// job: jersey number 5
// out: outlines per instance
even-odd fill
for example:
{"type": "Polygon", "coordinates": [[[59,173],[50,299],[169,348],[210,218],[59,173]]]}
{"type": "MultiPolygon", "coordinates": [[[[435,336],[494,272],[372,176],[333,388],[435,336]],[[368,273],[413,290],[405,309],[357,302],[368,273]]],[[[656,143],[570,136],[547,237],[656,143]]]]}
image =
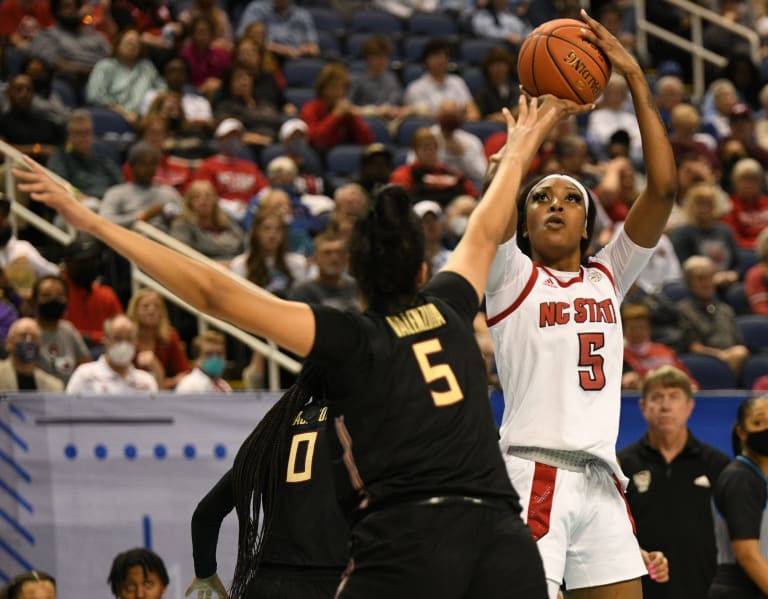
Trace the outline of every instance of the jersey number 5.
{"type": "Polygon", "coordinates": [[[318,432],[313,430],[312,432],[300,433],[295,434],[292,438],[288,461],[286,482],[291,483],[297,483],[310,480],[312,476],[312,466],[318,432]],[[303,465],[301,465],[301,469],[297,471],[297,463],[299,448],[302,444],[306,444],[306,451],[304,455],[303,465]]]}
{"type": "Polygon", "coordinates": [[[438,407],[448,406],[463,400],[463,395],[455,375],[451,367],[446,363],[432,365],[429,361],[428,355],[442,351],[442,347],[439,339],[434,338],[429,340],[413,344],[413,350],[425,381],[428,385],[440,379],[444,379],[448,387],[448,391],[430,391],[434,404],[438,407]]]}
{"type": "Polygon", "coordinates": [[[602,356],[595,352],[604,346],[604,333],[581,333],[578,335],[580,352],[579,361],[579,378],[581,388],[585,390],[601,390],[605,385],[604,360],[602,356]]]}

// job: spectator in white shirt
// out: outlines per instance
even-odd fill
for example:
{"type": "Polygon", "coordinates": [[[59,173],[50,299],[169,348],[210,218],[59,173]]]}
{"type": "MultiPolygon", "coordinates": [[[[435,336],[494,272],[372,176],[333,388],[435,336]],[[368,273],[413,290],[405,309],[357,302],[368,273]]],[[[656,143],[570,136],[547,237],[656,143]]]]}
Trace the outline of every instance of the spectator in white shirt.
{"type": "Polygon", "coordinates": [[[106,321],[104,327],[105,354],[96,361],[80,365],[73,373],[66,388],[66,392],[71,394],[86,395],[101,394],[99,395],[127,394],[139,392],[156,392],[158,388],[155,378],[148,371],[136,369],[133,365],[133,360],[136,355],[137,339],[136,325],[126,315],[118,315],[106,321]]]}
{"type": "Polygon", "coordinates": [[[225,366],[225,338],[220,332],[210,330],[197,337],[193,340],[193,348],[196,358],[195,367],[190,373],[180,380],[175,389],[177,394],[205,393],[222,393],[231,392],[231,387],[222,377],[225,366]]]}
{"type": "Polygon", "coordinates": [[[453,169],[464,173],[475,185],[479,189],[482,185],[482,179],[487,167],[487,161],[481,140],[475,135],[460,128],[465,119],[465,108],[451,98],[440,103],[436,117],[438,123],[430,128],[435,135],[438,143],[438,161],[453,169]]]}

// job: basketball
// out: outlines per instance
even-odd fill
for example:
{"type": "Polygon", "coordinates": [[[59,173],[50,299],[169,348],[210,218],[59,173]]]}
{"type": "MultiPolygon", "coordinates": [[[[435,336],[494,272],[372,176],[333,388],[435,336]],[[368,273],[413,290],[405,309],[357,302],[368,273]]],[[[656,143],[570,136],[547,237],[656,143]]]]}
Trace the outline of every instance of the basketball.
{"type": "Polygon", "coordinates": [[[519,50],[517,66],[519,80],[526,92],[534,96],[549,94],[581,104],[592,103],[600,96],[611,73],[610,62],[600,49],[582,38],[581,29],[588,28],[587,24],[574,19],[555,19],[542,24],[530,33],[523,42],[519,50]]]}

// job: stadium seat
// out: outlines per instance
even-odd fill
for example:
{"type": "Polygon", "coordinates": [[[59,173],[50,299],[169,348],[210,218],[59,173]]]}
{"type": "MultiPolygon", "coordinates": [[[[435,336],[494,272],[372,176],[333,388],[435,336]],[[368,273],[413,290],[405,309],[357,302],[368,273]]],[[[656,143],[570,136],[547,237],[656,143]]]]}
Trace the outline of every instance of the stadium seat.
{"type": "MultiPolygon", "coordinates": [[[[315,150],[310,147],[305,147],[302,151],[304,169],[305,167],[309,172],[313,172],[321,173],[324,169],[321,159],[315,150]]],[[[285,154],[285,147],[279,143],[268,146],[262,150],[259,162],[263,171],[266,171],[269,163],[274,159],[285,154]]]]}
{"type": "Polygon", "coordinates": [[[427,117],[419,117],[411,116],[402,121],[398,128],[395,140],[398,146],[410,147],[413,135],[417,129],[424,127],[429,127],[435,124],[435,120],[427,117]]]}
{"type": "Polygon", "coordinates": [[[473,94],[485,84],[485,77],[480,67],[474,66],[468,66],[461,70],[461,77],[463,78],[469,89],[473,94]]]}
{"type": "Polygon", "coordinates": [[[133,134],[133,129],[129,122],[120,114],[108,108],[96,106],[88,106],[86,108],[92,116],[94,128],[94,135],[97,137],[112,137],[133,134]]]}
{"type": "Polygon", "coordinates": [[[300,110],[303,105],[308,101],[316,97],[316,90],[312,87],[289,87],[284,90],[284,94],[287,101],[295,106],[300,110]]]}
{"type": "Polygon", "coordinates": [[[78,107],[77,95],[70,85],[60,79],[53,78],[51,83],[53,93],[57,95],[65,106],[71,109],[74,109],[78,107]]]}
{"type": "Polygon", "coordinates": [[[113,161],[119,168],[122,168],[124,161],[123,153],[118,146],[104,139],[98,138],[94,138],[92,146],[92,150],[93,154],[106,157],[113,161]]]}
{"type": "Polygon", "coordinates": [[[748,357],[742,368],[741,380],[742,378],[742,386],[749,391],[757,378],[768,374],[768,355],[764,354],[759,354],[748,357]]]}
{"type": "Polygon", "coordinates": [[[489,135],[498,132],[506,132],[506,126],[492,121],[465,121],[461,126],[462,129],[476,135],[483,143],[489,135]]]}
{"type": "Polygon", "coordinates": [[[698,382],[701,390],[726,389],[733,389],[737,387],[734,377],[730,369],[726,363],[718,358],[711,356],[696,354],[682,354],[678,357],[698,382]]]}
{"type": "Polygon", "coordinates": [[[500,45],[498,41],[484,38],[478,38],[476,39],[465,39],[461,42],[460,49],[460,53],[461,61],[468,65],[479,65],[482,61],[488,51],[500,45]]]}
{"type": "Polygon", "coordinates": [[[396,168],[403,165],[407,163],[408,154],[410,151],[410,147],[398,147],[394,154],[393,161],[393,167],[396,168]]]}
{"type": "Polygon", "coordinates": [[[724,299],[733,309],[736,315],[747,315],[751,312],[749,303],[746,296],[743,282],[737,281],[730,285],[727,289],[725,293],[724,299]]]}
{"type": "Polygon", "coordinates": [[[674,302],[677,302],[688,297],[688,289],[684,283],[677,281],[667,282],[663,287],[662,293],[674,302]]]}
{"type": "Polygon", "coordinates": [[[321,57],[327,60],[337,60],[341,58],[341,46],[337,37],[327,31],[320,30],[318,33],[318,43],[321,57]]]}
{"type": "Polygon", "coordinates": [[[414,81],[423,75],[426,69],[419,63],[408,63],[403,66],[401,78],[402,76],[403,85],[406,86],[414,81]]]}
{"type": "Polygon", "coordinates": [[[374,134],[374,141],[388,145],[392,143],[392,139],[386,124],[378,118],[374,117],[364,117],[364,119],[374,134]]]}
{"type": "Polygon", "coordinates": [[[754,250],[743,248],[738,248],[739,268],[740,277],[742,280],[747,270],[759,262],[759,259],[754,250]]]}
{"type": "Polygon", "coordinates": [[[768,353],[768,316],[751,314],[736,316],[736,322],[743,339],[744,344],[753,352],[768,353]]]}
{"type": "Polygon", "coordinates": [[[330,149],[326,157],[326,163],[328,172],[331,176],[338,177],[348,177],[354,174],[359,170],[361,156],[365,146],[358,145],[343,144],[334,147],[330,149]]]}
{"type": "Polygon", "coordinates": [[[327,7],[317,6],[305,6],[306,9],[312,16],[317,30],[327,32],[338,38],[344,36],[346,27],[344,21],[337,11],[327,7]]]}
{"type": "Polygon", "coordinates": [[[404,40],[403,49],[403,58],[407,61],[415,63],[420,63],[422,60],[423,49],[430,40],[429,36],[409,36],[404,40]]]}
{"type": "Polygon", "coordinates": [[[403,31],[402,25],[399,19],[390,13],[378,10],[370,10],[363,9],[354,12],[351,17],[348,29],[349,33],[358,33],[363,32],[387,35],[400,35],[403,31]]]}
{"type": "Polygon", "coordinates": [[[299,58],[286,61],[283,67],[283,71],[287,87],[313,87],[318,76],[327,63],[327,61],[321,58],[299,58]]]}
{"type": "Polygon", "coordinates": [[[443,13],[431,12],[415,12],[408,21],[408,30],[410,34],[415,35],[437,36],[450,37],[458,34],[458,29],[456,19],[443,13]]]}

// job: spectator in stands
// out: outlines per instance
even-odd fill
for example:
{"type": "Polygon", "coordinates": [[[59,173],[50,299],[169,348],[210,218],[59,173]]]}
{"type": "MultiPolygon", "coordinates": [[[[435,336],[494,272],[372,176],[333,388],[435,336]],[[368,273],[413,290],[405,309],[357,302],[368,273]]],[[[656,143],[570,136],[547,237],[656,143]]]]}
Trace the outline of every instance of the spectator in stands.
{"type": "Polygon", "coordinates": [[[608,143],[612,134],[619,130],[625,130],[630,136],[630,158],[634,164],[641,166],[643,162],[640,132],[636,117],[627,104],[629,96],[627,83],[623,76],[613,73],[606,85],[598,108],[590,113],[587,120],[586,137],[592,152],[598,160],[605,160],[608,156],[608,143]]]}
{"type": "Polygon", "coordinates": [[[91,360],[91,355],[83,339],[72,323],[63,319],[67,309],[68,291],[66,281],[59,276],[48,276],[37,279],[32,295],[32,302],[42,334],[39,354],[37,358],[37,366],[66,384],[76,366],[91,360]]]}
{"type": "Polygon", "coordinates": [[[213,153],[210,143],[209,128],[200,124],[188,121],[182,103],[182,93],[169,89],[167,89],[158,93],[150,105],[145,118],[158,116],[164,119],[166,124],[166,137],[163,150],[168,154],[192,160],[203,159],[209,156],[213,153]]]}
{"type": "Polygon", "coordinates": [[[654,86],[656,104],[659,110],[660,116],[669,130],[672,110],[678,105],[685,102],[686,95],[684,82],[679,76],[670,74],[659,77],[654,86]]]}
{"type": "Polygon", "coordinates": [[[178,394],[205,393],[215,393],[230,392],[232,387],[222,378],[226,362],[225,346],[225,336],[216,331],[210,330],[198,336],[193,341],[193,350],[195,358],[195,366],[190,373],[184,376],[176,386],[175,391],[178,394]]]}
{"type": "Polygon", "coordinates": [[[193,180],[203,180],[211,183],[219,196],[221,207],[238,222],[243,219],[249,200],[267,185],[267,180],[253,161],[242,158],[245,147],[243,141],[245,130],[242,122],[234,118],[227,118],[218,125],[214,135],[218,151],[215,155],[208,158],[199,165],[193,176],[193,180]]]}
{"type": "Polygon", "coordinates": [[[441,0],[373,0],[372,4],[376,8],[385,11],[402,20],[406,21],[412,17],[414,13],[421,12],[432,12],[437,8],[441,0]]]}
{"type": "Polygon", "coordinates": [[[81,98],[88,77],[92,69],[98,61],[107,56],[110,50],[107,41],[102,36],[83,24],[79,12],[83,4],[83,0],[51,0],[50,9],[56,22],[54,25],[38,33],[32,40],[27,48],[29,55],[43,59],[53,70],[56,77],[69,85],[78,98],[81,98]]]}
{"type": "Polygon", "coordinates": [[[449,249],[453,250],[465,232],[468,223],[469,217],[476,207],[478,203],[477,199],[469,195],[460,195],[453,199],[445,208],[445,225],[443,239],[443,244],[449,249]]]}
{"type": "Polygon", "coordinates": [[[7,88],[6,93],[8,100],[8,110],[0,115],[0,138],[24,152],[43,162],[64,142],[65,136],[64,128],[33,106],[33,90],[31,78],[25,74],[19,74],[11,79],[7,88]]]}
{"type": "MultiPolygon", "coordinates": [[[[258,74],[261,89],[257,89],[255,76],[252,70],[236,62],[225,76],[221,94],[214,104],[214,114],[217,119],[235,118],[242,122],[248,132],[245,141],[250,146],[267,146],[276,138],[279,127],[283,120],[282,110],[286,103],[283,93],[271,75],[258,74]]],[[[249,39],[247,43],[252,44],[249,39]]]]}
{"type": "Polygon", "coordinates": [[[410,192],[415,201],[428,199],[435,201],[442,206],[446,205],[457,196],[465,194],[477,197],[477,190],[469,179],[462,173],[449,168],[438,161],[438,142],[435,135],[430,128],[420,128],[414,134],[411,145],[415,156],[414,162],[403,165],[394,170],[390,178],[390,182],[401,185],[410,192]]]}
{"type": "MultiPolygon", "coordinates": [[[[213,115],[211,105],[208,99],[199,93],[189,82],[189,68],[187,62],[182,57],[171,57],[164,65],[162,70],[165,86],[168,90],[178,93],[181,97],[182,113],[190,129],[206,132],[211,130],[213,125],[213,115]]],[[[147,91],[142,101],[141,114],[146,116],[150,106],[159,93],[157,89],[147,91]]]]}
{"type": "Polygon", "coordinates": [[[507,0],[489,0],[486,4],[475,9],[471,17],[471,26],[475,36],[494,39],[504,42],[513,47],[518,47],[531,31],[530,23],[518,13],[523,4],[527,10],[527,2],[517,2],[513,5],[507,0]]]}
{"type": "Polygon", "coordinates": [[[768,315],[768,228],[764,228],[758,236],[755,243],[755,252],[758,257],[759,262],[748,269],[744,276],[744,289],[752,314],[768,315]]]}
{"type": "Polygon", "coordinates": [[[415,203],[413,207],[414,211],[421,219],[424,231],[425,249],[425,260],[429,267],[430,276],[434,276],[441,270],[448,260],[452,252],[443,246],[442,242],[443,236],[443,212],[439,204],[430,200],[423,200],[415,203]]]}
{"type": "Polygon", "coordinates": [[[123,177],[119,167],[112,159],[99,152],[93,152],[94,140],[93,118],[88,110],[76,109],[70,115],[67,125],[67,140],[65,146],[57,149],[49,159],[45,166],[68,181],[82,194],[90,198],[95,209],[108,188],[123,183],[123,177]]]}
{"type": "Polygon", "coordinates": [[[673,366],[686,374],[695,390],[698,384],[672,348],[660,343],[656,343],[651,340],[651,317],[649,308],[642,304],[629,304],[625,302],[621,308],[621,318],[624,335],[624,369],[622,377],[622,389],[640,389],[644,379],[649,372],[664,365],[673,366]]]}
{"type": "Polygon", "coordinates": [[[370,202],[369,197],[363,187],[356,183],[348,183],[337,188],[334,194],[335,211],[342,214],[349,215],[359,218],[365,216],[370,208],[370,202]]]}
{"type": "Polygon", "coordinates": [[[438,161],[442,163],[449,168],[462,173],[473,182],[476,188],[480,187],[488,163],[484,153],[482,141],[474,134],[460,128],[465,120],[464,108],[453,100],[445,100],[440,103],[436,116],[437,123],[430,128],[438,143],[438,161]]]}
{"type": "Polygon", "coordinates": [[[373,142],[373,134],[369,126],[360,115],[360,109],[347,98],[350,86],[350,77],[346,67],[340,63],[333,63],[325,66],[317,78],[315,85],[317,97],[307,102],[301,109],[301,119],[307,124],[310,144],[325,152],[338,144],[355,144],[366,145],[373,142]]]}
{"type": "Polygon", "coordinates": [[[717,287],[723,290],[739,279],[739,255],[733,233],[729,227],[717,220],[715,212],[719,193],[718,187],[710,183],[697,183],[689,189],[683,201],[688,217],[688,222],[674,229],[670,234],[677,256],[681,263],[694,255],[702,255],[710,258],[715,269],[714,280],[717,287]]]}
{"type": "Polygon", "coordinates": [[[150,89],[162,89],[166,85],[152,62],[142,57],[142,48],[139,30],[130,28],[120,32],[115,38],[111,56],[98,61],[89,75],[86,87],[86,103],[109,108],[120,114],[132,125],[137,124],[143,98],[150,89]]]}
{"type": "Polygon", "coordinates": [[[137,221],[145,221],[157,227],[166,228],[181,211],[181,197],[175,189],[167,185],[157,185],[153,181],[161,156],[160,150],[146,142],[139,142],[130,149],[128,157],[134,180],[110,188],[103,197],[99,210],[99,214],[111,221],[129,228],[137,221]]]}
{"type": "Polygon", "coordinates": [[[364,188],[368,194],[372,196],[380,187],[387,184],[392,173],[393,169],[393,158],[391,150],[382,143],[375,142],[366,147],[361,156],[360,161],[360,169],[354,181],[364,188]]]}
{"type": "Polygon", "coordinates": [[[230,264],[232,272],[280,297],[286,297],[293,286],[303,282],[307,275],[307,259],[303,254],[288,251],[288,229],[282,212],[261,206],[255,214],[246,252],[234,258],[230,264]]]}
{"type": "Polygon", "coordinates": [[[403,88],[397,77],[390,69],[390,57],[392,53],[392,45],[385,36],[372,36],[366,40],[361,49],[361,54],[366,63],[366,70],[353,76],[350,91],[348,96],[352,104],[359,106],[363,115],[377,117],[386,121],[404,116],[408,112],[403,106],[403,88]]]}
{"type": "Polygon", "coordinates": [[[619,452],[618,458],[624,473],[630,479],[626,496],[637,527],[638,540],[641,546],[659,548],[668,559],[672,574],[668,582],[659,585],[648,577],[643,577],[642,596],[647,599],[697,599],[707,597],[707,591],[714,575],[717,559],[711,501],[713,486],[730,459],[722,452],[698,440],[688,429],[688,422],[694,408],[693,389],[685,373],[671,366],[665,366],[653,370],[644,378],[639,406],[648,428],[643,437],[619,452]]]}
{"type": "Polygon", "coordinates": [[[45,372],[36,365],[42,343],[42,336],[40,327],[34,319],[25,317],[17,320],[11,325],[5,343],[5,347],[8,358],[0,361],[0,389],[4,391],[30,391],[55,392],[64,390],[64,384],[56,377],[45,372]]]}
{"type": "Polygon", "coordinates": [[[685,103],[680,103],[670,110],[669,121],[670,140],[676,160],[678,160],[684,155],[693,154],[704,157],[708,162],[713,170],[717,170],[719,165],[718,155],[715,150],[716,142],[709,134],[701,133],[701,119],[698,109],[693,105],[685,103]]]}
{"type": "Polygon", "coordinates": [[[315,238],[315,260],[318,272],[315,278],[297,285],[287,294],[290,300],[332,307],[342,310],[360,311],[360,297],[357,285],[346,273],[348,258],[348,248],[345,240],[328,232],[323,232],[315,238]]]}
{"type": "MultiPolygon", "coordinates": [[[[300,254],[304,257],[311,257],[314,252],[313,242],[309,232],[301,221],[307,218],[294,219],[294,209],[291,198],[285,191],[275,188],[269,188],[252,201],[249,205],[247,216],[248,225],[247,230],[249,239],[252,232],[252,222],[256,211],[277,212],[288,228],[287,241],[288,251],[300,254]]],[[[302,205],[297,208],[300,214],[308,213],[306,208],[302,205]]]]}
{"type": "Polygon", "coordinates": [[[9,268],[20,268],[29,269],[32,280],[39,277],[59,274],[59,269],[57,265],[45,259],[35,247],[27,241],[18,239],[14,234],[13,228],[10,218],[10,202],[5,198],[4,194],[0,193],[0,268],[4,269],[7,276],[9,268]]]}
{"type": "Polygon", "coordinates": [[[148,549],[140,548],[135,548],[119,554],[113,560],[108,579],[112,592],[116,599],[161,599],[169,582],[169,577],[164,563],[160,556],[148,549]]]}
{"type": "Polygon", "coordinates": [[[253,0],[246,7],[240,19],[236,36],[241,37],[247,26],[254,22],[263,22],[266,28],[267,49],[283,59],[292,59],[304,56],[317,56],[319,53],[318,36],[314,21],[310,13],[306,10],[297,6],[292,0],[253,0]]]}
{"type": "Polygon", "coordinates": [[[29,570],[31,571],[21,573],[10,580],[7,585],[0,590],[0,596],[4,599],[56,599],[56,581],[51,575],[42,571],[29,570]]]}
{"type": "Polygon", "coordinates": [[[714,137],[718,142],[731,134],[730,115],[732,107],[739,102],[738,93],[733,83],[726,79],[717,79],[710,83],[702,103],[704,108],[702,125],[704,132],[708,133],[714,137]]]}
{"type": "Polygon", "coordinates": [[[245,47],[242,48],[242,52],[235,52],[234,62],[240,63],[266,73],[273,75],[281,88],[285,88],[286,84],[285,78],[282,72],[277,58],[274,53],[267,48],[266,27],[264,23],[260,22],[253,22],[247,26],[243,34],[238,41],[237,48],[240,48],[242,41],[247,38],[252,41],[255,45],[256,52],[251,51],[245,52],[245,47]]]}
{"type": "Polygon", "coordinates": [[[212,97],[221,86],[223,77],[231,62],[231,51],[227,48],[214,44],[216,24],[208,15],[197,15],[189,24],[189,34],[186,42],[181,49],[180,55],[186,62],[189,68],[189,81],[201,94],[207,97],[212,97]]]}
{"type": "Polygon", "coordinates": [[[718,186],[715,173],[709,163],[704,157],[694,154],[687,154],[677,158],[677,179],[678,191],[675,204],[667,223],[666,229],[668,233],[683,224],[688,224],[688,218],[687,213],[681,202],[692,186],[698,183],[707,183],[715,185],[718,190],[718,200],[716,206],[716,214],[720,216],[730,209],[730,202],[728,195],[722,187],[718,186]]]}
{"type": "Polygon", "coordinates": [[[755,124],[751,109],[746,103],[739,102],[732,107],[730,112],[729,119],[731,131],[730,136],[726,139],[735,139],[740,141],[746,149],[748,156],[757,160],[765,170],[768,165],[768,150],[763,149],[757,141],[755,134],[755,124]]]}
{"type": "Polygon", "coordinates": [[[426,71],[423,75],[412,82],[406,88],[403,103],[417,113],[428,116],[436,115],[441,102],[446,99],[452,99],[465,108],[465,113],[467,120],[476,120],[480,117],[480,113],[471,93],[463,79],[459,76],[448,72],[451,44],[446,40],[434,37],[425,46],[422,53],[422,58],[426,71]]]}
{"type": "MultiPolygon", "coordinates": [[[[36,57],[28,58],[23,69],[23,73],[29,76],[32,82],[33,91],[32,106],[33,110],[40,112],[46,118],[60,125],[65,125],[70,112],[73,99],[67,96],[67,92],[58,87],[54,89],[52,69],[41,59],[36,57]]],[[[6,103],[6,98],[0,98],[0,106],[6,103]]],[[[3,106],[2,110],[5,111],[7,107],[3,106]]]]}
{"type": "Polygon", "coordinates": [[[212,183],[206,180],[196,180],[191,183],[184,196],[184,204],[181,216],[174,221],[170,230],[170,234],[193,249],[212,259],[227,262],[243,251],[243,230],[230,219],[219,204],[219,197],[212,183]]]}
{"type": "Polygon", "coordinates": [[[191,24],[195,18],[201,16],[207,18],[213,25],[213,32],[212,46],[222,48],[228,50],[232,49],[234,41],[233,29],[229,16],[225,10],[218,6],[215,0],[193,0],[189,6],[180,12],[178,16],[178,21],[186,27],[191,29],[191,24]]]}
{"type": "Polygon", "coordinates": [[[756,140],[763,149],[768,150],[768,84],[765,84],[761,89],[759,94],[760,108],[755,117],[755,130],[756,140]]]}
{"type": "MultiPolygon", "coordinates": [[[[637,188],[637,173],[630,160],[625,154],[611,159],[602,164],[602,175],[597,186],[594,191],[606,213],[614,225],[624,221],[639,192],[637,188]]],[[[623,133],[621,129],[618,133],[623,133]]]]}
{"type": "Polygon", "coordinates": [[[765,180],[765,172],[762,166],[755,160],[751,158],[743,158],[736,163],[731,174],[732,187],[731,202],[732,206],[730,212],[723,217],[723,221],[730,227],[734,234],[737,245],[742,248],[753,249],[758,234],[768,226],[768,196],[764,194],[765,180]]]}
{"type": "MultiPolygon", "coordinates": [[[[140,141],[145,142],[155,147],[160,153],[160,160],[155,171],[152,184],[170,186],[181,192],[184,189],[192,175],[191,160],[168,153],[165,148],[168,137],[168,130],[167,119],[158,114],[154,114],[145,117],[141,122],[138,129],[140,141]]],[[[133,181],[134,177],[130,162],[126,162],[123,166],[123,176],[127,182],[133,181]]]]}
{"type": "Polygon", "coordinates": [[[160,389],[173,389],[177,383],[190,369],[185,350],[177,332],[170,322],[165,302],[157,292],[147,288],[137,290],[129,301],[125,315],[136,324],[137,330],[136,354],[134,365],[153,374],[160,389]]]}
{"type": "Polygon", "coordinates": [[[680,327],[683,334],[682,347],[684,352],[714,356],[727,364],[737,379],[743,363],[749,355],[749,350],[743,343],[737,326],[733,309],[727,304],[718,299],[714,279],[714,266],[710,258],[703,256],[692,256],[683,263],[684,279],[690,296],[677,303],[680,316],[680,327]]]}
{"type": "Polygon", "coordinates": [[[47,0],[5,0],[0,6],[0,39],[13,48],[24,49],[38,32],[49,27],[55,23],[47,0]]]}
{"type": "Polygon", "coordinates": [[[484,80],[483,86],[474,91],[474,98],[480,114],[480,118],[505,124],[502,109],[506,107],[516,107],[520,93],[516,70],[515,56],[504,47],[500,46],[490,50],[484,57],[481,64],[484,80]]]}
{"type": "Polygon", "coordinates": [[[306,123],[298,118],[290,118],[283,123],[280,128],[278,138],[284,149],[284,155],[292,159],[299,169],[299,176],[302,180],[301,186],[297,180],[297,185],[303,193],[319,194],[324,192],[324,182],[320,175],[325,171],[319,156],[309,144],[308,139],[308,128],[306,123]]]}

